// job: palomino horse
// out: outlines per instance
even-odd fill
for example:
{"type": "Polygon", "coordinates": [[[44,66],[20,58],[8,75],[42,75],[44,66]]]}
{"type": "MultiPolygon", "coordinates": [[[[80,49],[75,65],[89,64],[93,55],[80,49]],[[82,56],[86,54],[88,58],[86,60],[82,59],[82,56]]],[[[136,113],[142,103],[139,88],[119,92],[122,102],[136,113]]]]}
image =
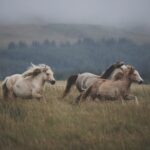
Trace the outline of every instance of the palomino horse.
{"type": "Polygon", "coordinates": [[[72,86],[75,85],[76,85],[77,88],[80,93],[84,91],[93,84],[96,80],[100,78],[102,79],[106,79],[110,77],[111,75],[111,79],[115,79],[115,76],[114,76],[116,73],[122,71],[118,68],[122,67],[123,68],[125,67],[124,62],[118,62],[114,64],[109,67],[101,76],[90,73],[84,73],[70,76],[67,81],[67,83],[64,93],[63,92],[63,97],[65,97],[70,91],[72,86]]]}
{"type": "Polygon", "coordinates": [[[27,71],[26,71],[22,74],[18,74],[7,77],[6,78],[3,82],[2,85],[2,89],[4,98],[6,99],[11,98],[9,99],[14,99],[15,97],[26,98],[35,98],[40,99],[44,96],[42,96],[43,90],[44,85],[46,81],[52,83],[50,84],[55,84],[55,79],[53,75],[53,72],[50,67],[44,64],[36,65],[31,64],[27,71]]]}
{"type": "Polygon", "coordinates": [[[134,82],[136,82],[140,84],[143,83],[143,80],[137,70],[136,70],[131,66],[128,65],[126,69],[122,71],[124,72],[123,73],[119,72],[116,75],[117,80],[110,80],[102,79],[104,80],[96,79],[98,80],[84,92],[80,95],[80,97],[77,101],[78,103],[81,98],[84,100],[89,96],[94,100],[96,98],[107,100],[110,100],[121,99],[123,103],[123,100],[135,99],[137,104],[138,104],[137,97],[132,95],[129,95],[131,84],[134,82]]]}

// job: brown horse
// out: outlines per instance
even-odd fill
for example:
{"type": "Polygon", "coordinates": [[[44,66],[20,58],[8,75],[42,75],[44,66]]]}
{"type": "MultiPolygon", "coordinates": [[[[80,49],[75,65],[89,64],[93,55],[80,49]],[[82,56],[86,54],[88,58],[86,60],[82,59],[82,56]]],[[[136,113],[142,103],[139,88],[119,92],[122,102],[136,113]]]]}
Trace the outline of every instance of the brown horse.
{"type": "Polygon", "coordinates": [[[118,80],[112,80],[100,79],[102,80],[97,79],[97,81],[84,92],[80,95],[79,99],[77,99],[77,102],[79,102],[81,98],[84,100],[89,96],[94,100],[96,98],[100,99],[101,100],[112,100],[119,99],[123,101],[124,100],[131,99],[135,99],[137,104],[138,104],[137,97],[132,95],[129,95],[131,84],[134,82],[136,82],[140,84],[143,83],[143,80],[139,74],[137,70],[135,70],[131,65],[130,67],[128,64],[127,69],[123,70],[123,73],[119,72],[120,73],[116,74],[116,79],[118,80]]]}
{"type": "Polygon", "coordinates": [[[124,64],[124,62],[115,62],[117,63],[113,64],[107,69],[106,70],[102,75],[97,75],[90,73],[86,72],[81,74],[73,75],[68,78],[67,83],[65,90],[63,94],[63,98],[64,97],[70,92],[72,86],[75,85],[76,85],[77,88],[80,93],[84,91],[88,88],[98,79],[108,79],[110,77],[111,79],[115,79],[115,76],[114,76],[116,73],[121,71],[120,68],[126,68],[124,64]]]}

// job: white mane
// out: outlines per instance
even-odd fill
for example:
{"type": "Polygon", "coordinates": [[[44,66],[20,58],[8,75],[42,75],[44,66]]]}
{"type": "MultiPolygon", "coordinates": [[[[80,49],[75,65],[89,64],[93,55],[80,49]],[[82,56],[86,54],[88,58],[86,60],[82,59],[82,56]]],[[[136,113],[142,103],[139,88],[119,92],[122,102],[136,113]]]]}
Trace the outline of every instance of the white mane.
{"type": "Polygon", "coordinates": [[[120,72],[123,73],[123,70],[126,70],[128,67],[128,65],[123,65],[119,68],[115,69],[112,73],[110,77],[111,79],[115,79],[117,74],[120,72]]]}
{"type": "Polygon", "coordinates": [[[31,63],[31,67],[30,65],[27,69],[27,71],[25,71],[22,75],[25,77],[29,76],[33,76],[34,74],[34,76],[37,75],[42,72],[46,70],[51,70],[52,71],[50,67],[50,66],[43,64],[35,65],[31,63]]]}

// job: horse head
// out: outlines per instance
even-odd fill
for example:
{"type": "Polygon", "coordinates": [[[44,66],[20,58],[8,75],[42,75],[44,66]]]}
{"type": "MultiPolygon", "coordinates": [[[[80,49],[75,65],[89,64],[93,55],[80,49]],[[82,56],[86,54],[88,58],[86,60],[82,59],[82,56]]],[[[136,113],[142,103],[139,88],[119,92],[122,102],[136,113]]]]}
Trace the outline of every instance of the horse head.
{"type": "Polygon", "coordinates": [[[55,84],[56,80],[55,80],[53,71],[52,70],[48,65],[42,64],[37,65],[31,64],[31,65],[26,72],[23,73],[23,76],[24,78],[30,76],[34,78],[35,77],[39,75],[41,75],[41,76],[43,80],[52,83],[50,84],[55,84]]]}
{"type": "Polygon", "coordinates": [[[120,80],[124,78],[124,77],[129,79],[133,82],[136,82],[140,84],[143,83],[143,79],[141,77],[139,73],[135,68],[134,70],[134,67],[130,65],[122,65],[121,67],[115,70],[112,76],[112,79],[116,80],[120,80]]]}
{"type": "Polygon", "coordinates": [[[132,82],[136,82],[140,84],[142,84],[144,80],[142,78],[137,70],[132,66],[128,66],[127,76],[132,82]]]}
{"type": "Polygon", "coordinates": [[[56,80],[55,80],[53,71],[52,70],[49,66],[45,65],[45,66],[42,70],[45,75],[44,80],[47,81],[53,85],[54,83],[55,85],[56,80]]]}

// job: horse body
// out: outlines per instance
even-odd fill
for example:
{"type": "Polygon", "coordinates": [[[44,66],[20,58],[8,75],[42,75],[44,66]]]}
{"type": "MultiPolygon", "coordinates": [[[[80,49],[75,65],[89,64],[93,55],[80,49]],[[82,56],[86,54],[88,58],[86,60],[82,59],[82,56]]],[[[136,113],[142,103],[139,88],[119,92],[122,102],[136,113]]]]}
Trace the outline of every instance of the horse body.
{"type": "Polygon", "coordinates": [[[4,84],[7,80],[7,84],[6,82],[8,88],[12,88],[12,85],[23,75],[19,74],[14,74],[16,75],[12,75],[7,77],[6,78],[2,84],[4,84]]]}
{"type": "Polygon", "coordinates": [[[22,75],[20,74],[17,74],[13,75],[6,77],[4,81],[2,83],[2,87],[3,95],[5,99],[12,98],[14,98],[13,87],[13,86],[19,78],[21,78],[22,75]]]}
{"type": "Polygon", "coordinates": [[[50,67],[46,65],[32,65],[27,71],[22,74],[18,75],[15,75],[8,77],[4,80],[3,89],[3,94],[6,98],[6,96],[10,98],[12,95],[13,92],[13,96],[17,97],[26,98],[35,98],[39,99],[43,97],[43,87],[45,83],[46,82],[50,82],[51,84],[55,84],[55,80],[53,74],[53,73],[50,67]],[[7,93],[9,94],[4,93],[6,90],[6,88],[8,92],[7,93]]]}
{"type": "Polygon", "coordinates": [[[42,95],[42,90],[45,83],[45,82],[42,77],[44,75],[40,74],[35,77],[34,78],[31,76],[24,78],[23,77],[16,81],[16,83],[13,87],[13,90],[16,96],[19,97],[26,98],[30,98],[34,97],[37,98],[41,98],[41,95],[37,96],[39,95],[36,93],[41,93],[42,95]]]}
{"type": "Polygon", "coordinates": [[[21,78],[17,80],[13,87],[13,91],[16,97],[27,98],[31,98],[32,92],[31,94],[32,89],[31,91],[32,86],[31,88],[32,83],[31,85],[31,80],[29,80],[29,77],[25,78],[25,80],[22,76],[21,78]]]}
{"type": "Polygon", "coordinates": [[[99,78],[100,78],[100,76],[90,73],[87,72],[87,73],[78,74],[78,76],[76,80],[76,86],[79,91],[82,92],[84,91],[89,87],[99,78]]]}
{"type": "Polygon", "coordinates": [[[93,99],[96,99],[94,98],[99,97],[101,99],[108,99],[112,100],[120,98],[121,95],[124,99],[128,94],[128,93],[130,86],[131,83],[129,81],[123,80],[119,80],[115,81],[111,80],[103,80],[105,81],[101,81],[95,84],[94,90],[91,91],[92,95],[93,95],[93,99]]]}

